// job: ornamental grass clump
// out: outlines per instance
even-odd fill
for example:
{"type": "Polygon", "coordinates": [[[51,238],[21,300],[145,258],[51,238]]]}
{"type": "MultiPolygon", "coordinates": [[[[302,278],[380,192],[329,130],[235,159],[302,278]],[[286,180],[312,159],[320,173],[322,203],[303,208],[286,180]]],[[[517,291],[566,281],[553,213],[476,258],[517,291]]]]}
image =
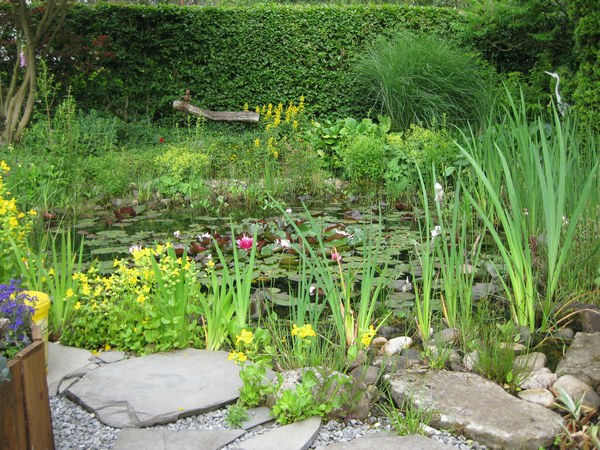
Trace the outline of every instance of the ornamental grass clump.
{"type": "Polygon", "coordinates": [[[11,279],[8,284],[0,284],[0,356],[10,359],[23,348],[31,343],[31,318],[34,312],[34,308],[28,303],[32,300],[25,292],[21,290],[21,284],[20,280],[11,279]]]}
{"type": "Polygon", "coordinates": [[[486,69],[482,62],[467,52],[450,44],[437,36],[402,32],[390,39],[380,38],[360,58],[355,69],[357,82],[367,99],[378,111],[391,117],[394,129],[406,130],[414,123],[428,126],[445,118],[452,125],[464,125],[469,122],[477,123],[481,117],[485,117],[491,104],[490,85],[491,71],[486,69]]]}

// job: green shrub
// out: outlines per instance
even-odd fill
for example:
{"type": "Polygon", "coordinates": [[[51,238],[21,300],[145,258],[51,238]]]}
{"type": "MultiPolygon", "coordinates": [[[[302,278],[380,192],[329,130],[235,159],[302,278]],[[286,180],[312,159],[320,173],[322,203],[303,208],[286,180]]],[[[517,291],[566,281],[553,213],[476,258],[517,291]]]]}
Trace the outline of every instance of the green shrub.
{"type": "Polygon", "coordinates": [[[349,144],[344,150],[343,156],[344,172],[349,179],[355,181],[363,181],[378,182],[382,181],[386,166],[386,148],[384,138],[379,136],[363,135],[357,135],[351,140],[349,144]]]}
{"type": "Polygon", "coordinates": [[[487,114],[491,104],[490,80],[491,72],[481,61],[465,51],[450,44],[444,39],[431,35],[402,32],[391,38],[379,38],[360,58],[355,68],[358,83],[364,95],[369,98],[374,108],[391,117],[394,129],[408,129],[411,124],[416,123],[428,126],[445,118],[450,124],[463,125],[469,122],[476,123],[487,114]]]}

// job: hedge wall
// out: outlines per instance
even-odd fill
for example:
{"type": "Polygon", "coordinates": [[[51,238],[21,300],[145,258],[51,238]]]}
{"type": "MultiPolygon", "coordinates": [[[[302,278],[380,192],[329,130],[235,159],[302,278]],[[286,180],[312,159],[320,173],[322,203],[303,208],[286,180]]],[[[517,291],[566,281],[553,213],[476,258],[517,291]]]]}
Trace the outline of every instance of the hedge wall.
{"type": "Polygon", "coordinates": [[[110,110],[125,118],[146,114],[158,118],[172,113],[171,103],[188,89],[192,91],[193,103],[205,108],[219,110],[239,110],[247,101],[250,105],[296,100],[303,94],[316,114],[365,116],[369,106],[360,103],[354,88],[350,70],[355,55],[378,35],[389,33],[398,28],[427,31],[454,39],[461,16],[452,9],[390,5],[341,5],[265,6],[250,8],[183,7],[100,4],[92,7],[79,5],[71,10],[64,30],[48,58],[64,85],[69,85],[80,107],[110,110]]]}
{"type": "Polygon", "coordinates": [[[596,0],[571,0],[569,11],[570,16],[575,24],[575,34],[576,48],[579,61],[579,69],[577,73],[577,84],[574,94],[574,99],[581,118],[592,126],[596,131],[600,131],[600,11],[596,0]]]}

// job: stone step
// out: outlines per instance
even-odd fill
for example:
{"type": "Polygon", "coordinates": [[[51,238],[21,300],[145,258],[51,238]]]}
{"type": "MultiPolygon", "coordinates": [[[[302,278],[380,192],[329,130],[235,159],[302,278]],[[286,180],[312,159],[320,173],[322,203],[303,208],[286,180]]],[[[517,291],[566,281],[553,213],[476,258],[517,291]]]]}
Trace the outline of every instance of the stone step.
{"type": "Polygon", "coordinates": [[[120,431],[112,450],[217,450],[233,441],[243,434],[244,430],[178,430],[126,428],[120,431]]]}
{"type": "Polygon", "coordinates": [[[236,449],[243,450],[304,450],[308,449],[320,431],[321,421],[321,417],[312,417],[302,421],[281,427],[269,430],[262,434],[254,436],[236,445],[236,449]]]}
{"type": "Polygon", "coordinates": [[[418,435],[406,436],[397,436],[382,432],[367,436],[358,438],[348,442],[341,442],[329,445],[323,448],[323,450],[450,450],[455,448],[427,437],[418,435]]]}

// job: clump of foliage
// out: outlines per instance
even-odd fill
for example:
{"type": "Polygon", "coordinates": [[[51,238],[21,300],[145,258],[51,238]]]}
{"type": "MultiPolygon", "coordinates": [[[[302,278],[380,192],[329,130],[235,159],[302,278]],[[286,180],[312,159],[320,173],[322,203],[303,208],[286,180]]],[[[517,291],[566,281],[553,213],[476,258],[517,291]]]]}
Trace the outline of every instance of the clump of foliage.
{"type": "Polygon", "coordinates": [[[490,71],[478,58],[434,35],[417,34],[402,32],[390,38],[378,38],[359,59],[355,69],[358,84],[375,109],[392,118],[393,129],[407,129],[414,123],[429,126],[439,122],[445,117],[449,124],[464,125],[469,122],[477,123],[484,117],[491,104],[490,83],[490,71]]]}

